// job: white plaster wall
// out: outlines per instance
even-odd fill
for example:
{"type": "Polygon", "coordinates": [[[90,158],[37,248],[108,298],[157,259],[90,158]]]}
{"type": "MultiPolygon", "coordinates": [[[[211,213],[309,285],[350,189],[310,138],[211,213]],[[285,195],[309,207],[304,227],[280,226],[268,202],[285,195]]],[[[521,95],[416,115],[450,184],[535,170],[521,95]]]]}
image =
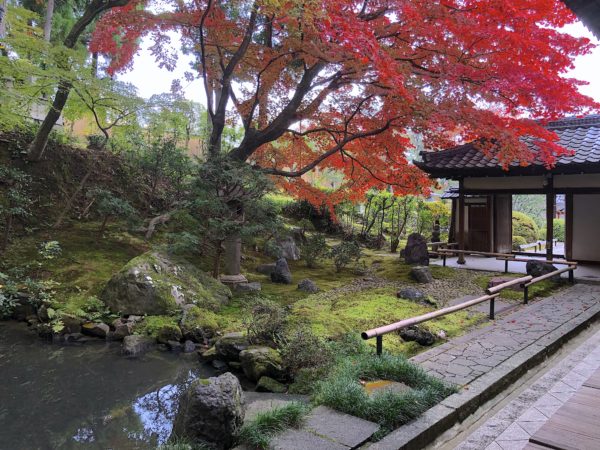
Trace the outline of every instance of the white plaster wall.
{"type": "Polygon", "coordinates": [[[600,240],[599,236],[600,222],[600,194],[575,194],[573,197],[573,241],[572,256],[574,260],[595,261],[600,261],[600,240]]]}

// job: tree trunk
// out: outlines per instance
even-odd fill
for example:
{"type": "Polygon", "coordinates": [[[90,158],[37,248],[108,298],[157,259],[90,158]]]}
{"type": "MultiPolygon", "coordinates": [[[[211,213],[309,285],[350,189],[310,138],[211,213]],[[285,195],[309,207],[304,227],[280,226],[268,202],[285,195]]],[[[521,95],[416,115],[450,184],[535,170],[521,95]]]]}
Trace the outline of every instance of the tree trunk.
{"type": "Polygon", "coordinates": [[[48,0],[47,3],[46,13],[44,25],[44,39],[46,42],[50,42],[51,36],[52,26],[52,22],[54,10],[54,0],[48,0]]]}
{"type": "Polygon", "coordinates": [[[223,252],[222,247],[222,243],[220,240],[215,246],[216,253],[215,256],[213,264],[213,278],[218,279],[219,279],[220,271],[221,257],[223,252]]]}
{"type": "Polygon", "coordinates": [[[108,222],[110,216],[108,215],[105,216],[100,229],[99,230],[99,235],[102,236],[105,230],[107,222],[108,222]]]}
{"type": "Polygon", "coordinates": [[[74,201],[82,190],[87,182],[88,178],[90,177],[92,172],[92,168],[89,168],[87,172],[72,195],[69,198],[64,208],[61,212],[57,220],[52,228],[55,229],[59,228],[67,214],[69,213],[72,207],[74,201]]]}
{"type": "Polygon", "coordinates": [[[92,53],[92,65],[91,69],[93,78],[98,78],[98,58],[99,56],[97,52],[93,52],[95,53],[92,53]]]}
{"type": "Polygon", "coordinates": [[[12,229],[13,219],[13,215],[9,214],[7,218],[4,234],[1,246],[1,250],[3,251],[7,248],[9,241],[10,234],[12,229]]]}
{"type": "MultiPolygon", "coordinates": [[[[0,0],[0,39],[4,38],[6,34],[6,17],[8,5],[7,4],[7,0],[0,0]]],[[[6,50],[2,49],[4,53],[4,51],[6,50]]]]}
{"type": "MultiPolygon", "coordinates": [[[[31,161],[37,161],[41,160],[47,144],[49,136],[54,126],[60,117],[69,95],[72,87],[71,83],[63,80],[59,84],[53,103],[28,150],[28,159],[31,161]]],[[[131,0],[92,0],[86,8],[83,14],[72,27],[64,41],[63,45],[68,48],[74,48],[85,29],[103,12],[119,6],[124,6],[131,0]]],[[[61,67],[66,70],[70,67],[61,67]]]]}

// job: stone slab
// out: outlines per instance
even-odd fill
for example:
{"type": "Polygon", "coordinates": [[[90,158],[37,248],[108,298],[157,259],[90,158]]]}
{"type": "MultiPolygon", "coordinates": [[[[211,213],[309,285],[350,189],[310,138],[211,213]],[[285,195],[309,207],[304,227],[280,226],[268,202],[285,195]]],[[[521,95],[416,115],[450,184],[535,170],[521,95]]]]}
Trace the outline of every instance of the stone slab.
{"type": "Polygon", "coordinates": [[[372,422],[339,412],[324,406],[319,406],[313,410],[306,420],[302,430],[308,431],[317,435],[351,448],[357,447],[366,441],[379,429],[379,425],[372,422]]]}
{"type": "Polygon", "coordinates": [[[302,430],[289,430],[278,436],[271,442],[270,449],[275,450],[347,450],[350,448],[343,445],[323,438],[309,432],[302,430]]]}

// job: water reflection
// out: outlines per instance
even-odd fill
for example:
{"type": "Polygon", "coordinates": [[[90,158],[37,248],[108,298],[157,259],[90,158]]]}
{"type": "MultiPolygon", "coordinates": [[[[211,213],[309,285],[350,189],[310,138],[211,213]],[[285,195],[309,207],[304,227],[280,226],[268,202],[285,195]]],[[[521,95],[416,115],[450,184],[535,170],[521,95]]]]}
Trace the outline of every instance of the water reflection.
{"type": "Polygon", "coordinates": [[[180,393],[195,378],[215,375],[211,369],[199,365],[196,356],[154,352],[141,360],[129,360],[119,355],[120,345],[115,343],[101,343],[76,347],[61,347],[43,342],[20,324],[0,322],[0,438],[0,450],[71,449],[151,449],[164,442],[170,435],[180,393]]]}

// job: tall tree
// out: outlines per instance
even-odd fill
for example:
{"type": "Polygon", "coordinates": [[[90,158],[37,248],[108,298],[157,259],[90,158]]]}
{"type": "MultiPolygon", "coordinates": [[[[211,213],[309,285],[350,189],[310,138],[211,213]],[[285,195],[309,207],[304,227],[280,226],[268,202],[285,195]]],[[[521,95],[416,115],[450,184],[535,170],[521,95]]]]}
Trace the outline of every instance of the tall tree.
{"type": "Polygon", "coordinates": [[[396,194],[417,193],[427,189],[428,179],[409,162],[405,153],[411,146],[409,132],[420,133],[427,149],[455,145],[457,137],[464,140],[481,137],[499,146],[483,145],[483,150],[496,156],[503,165],[515,160],[527,165],[535,155],[521,140],[526,135],[538,141],[541,158],[551,165],[556,156],[566,151],[555,143],[557,137],[532,118],[545,120],[566,114],[580,114],[598,105],[577,91],[582,83],[566,76],[576,56],[590,52],[589,40],[575,38],[559,30],[575,18],[560,0],[494,0],[303,0],[172,0],[167,2],[134,0],[125,7],[112,10],[97,24],[90,49],[112,56],[111,72],[130,68],[141,38],[147,36],[155,40],[152,49],[160,66],[172,68],[174,55],[169,48],[168,31],[180,31],[186,48],[199,56],[195,68],[204,88],[211,125],[208,141],[209,159],[222,154],[223,132],[227,123],[241,123],[245,133],[226,158],[246,162],[270,175],[280,176],[279,183],[290,192],[317,201],[337,202],[342,196],[361,197],[372,187],[394,186],[396,194]],[[339,193],[325,195],[305,182],[302,176],[318,166],[332,168],[347,175],[339,193]]]}
{"type": "MultiPolygon", "coordinates": [[[[71,80],[64,79],[60,81],[51,106],[35,137],[28,150],[28,159],[32,161],[37,161],[41,159],[46,147],[50,133],[59,118],[69,96],[72,86],[71,80]]],[[[79,38],[89,25],[93,22],[104,12],[113,8],[120,7],[128,4],[130,0],[91,0],[87,5],[83,13],[71,28],[62,45],[68,49],[73,49],[78,42],[79,38]]],[[[69,66],[69,59],[66,55],[58,65],[64,70],[68,70],[69,66]]]]}
{"type": "Polygon", "coordinates": [[[45,18],[44,25],[44,40],[50,43],[52,28],[52,20],[54,12],[54,0],[48,0],[47,2],[45,18]]]}

